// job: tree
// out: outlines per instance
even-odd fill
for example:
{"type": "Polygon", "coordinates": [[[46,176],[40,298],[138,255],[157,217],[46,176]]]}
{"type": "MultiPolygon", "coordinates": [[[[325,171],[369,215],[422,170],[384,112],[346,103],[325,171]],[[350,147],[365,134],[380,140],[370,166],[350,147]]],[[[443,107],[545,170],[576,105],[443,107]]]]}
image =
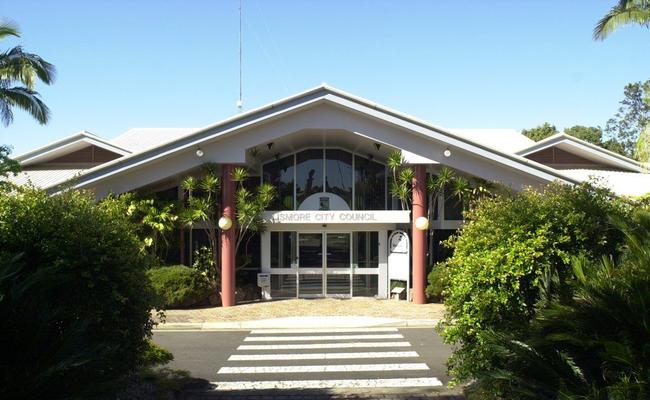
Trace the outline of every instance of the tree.
{"type": "MultiPolygon", "coordinates": [[[[264,228],[262,216],[263,211],[267,209],[274,200],[277,194],[276,188],[269,183],[264,183],[258,186],[255,191],[249,190],[245,184],[249,174],[245,168],[234,168],[232,179],[237,183],[236,194],[236,207],[237,225],[236,223],[237,235],[235,249],[237,255],[242,244],[247,245],[254,234],[261,232],[264,228]]],[[[237,267],[238,269],[243,268],[251,262],[251,258],[247,256],[247,251],[244,258],[237,267]]]]}
{"type": "Polygon", "coordinates": [[[564,133],[574,137],[588,142],[598,146],[603,146],[602,137],[602,129],[599,127],[589,127],[578,125],[577,125],[564,129],[564,133]]]}
{"type": "Polygon", "coordinates": [[[10,194],[0,194],[0,329],[2,333],[3,355],[0,365],[0,398],[9,399],[45,398],[58,399],[109,398],[120,386],[119,381],[136,369],[147,349],[153,323],[151,311],[155,304],[154,294],[145,273],[145,267],[134,225],[129,220],[123,203],[111,200],[96,203],[91,193],[71,191],[55,196],[32,188],[20,187],[10,194]]]}
{"type": "Polygon", "coordinates": [[[609,216],[624,214],[625,208],[622,200],[613,200],[607,190],[587,185],[565,185],[554,183],[539,191],[531,188],[520,192],[508,192],[481,200],[464,214],[467,222],[457,235],[446,242],[454,247],[453,256],[446,261],[447,266],[448,288],[444,294],[447,313],[440,327],[443,339],[456,348],[448,363],[452,377],[458,381],[474,379],[481,371],[499,367],[490,348],[483,345],[490,332],[519,332],[526,329],[540,304],[544,304],[556,298],[569,298],[572,294],[570,262],[572,256],[585,254],[594,259],[606,254],[616,254],[623,236],[611,226],[609,216]]]}
{"type": "Polygon", "coordinates": [[[8,146],[0,145],[0,190],[9,185],[4,179],[10,175],[15,175],[20,171],[20,167],[19,163],[9,157],[11,151],[8,146]]]}
{"type": "Polygon", "coordinates": [[[624,89],[624,99],[620,102],[620,106],[615,116],[609,119],[606,124],[605,129],[606,138],[610,140],[614,140],[620,143],[624,150],[624,154],[629,157],[636,157],[635,150],[640,134],[650,122],[650,79],[643,82],[636,82],[626,85],[624,89]]]}
{"type": "MultiPolygon", "coordinates": [[[[38,80],[48,85],[53,84],[55,73],[55,67],[37,55],[23,51],[22,47],[16,46],[0,54],[0,120],[7,127],[13,120],[13,108],[19,108],[27,112],[41,124],[46,124],[50,116],[50,110],[41,99],[39,93],[34,90],[35,85],[38,80]]],[[[7,22],[0,22],[0,40],[10,37],[20,37],[20,32],[14,24],[7,22]]]]}
{"type": "Polygon", "coordinates": [[[546,122],[534,128],[528,129],[524,129],[521,133],[526,136],[535,141],[539,141],[558,133],[559,133],[556,127],[546,122]]]}
{"type": "Polygon", "coordinates": [[[483,398],[534,399],[648,399],[650,387],[650,315],[647,310],[650,305],[650,216],[647,211],[640,211],[632,218],[614,219],[616,226],[624,232],[627,252],[621,259],[607,256],[593,262],[580,257],[573,258],[573,269],[576,285],[576,295],[564,303],[556,300],[537,312],[529,331],[522,335],[499,333],[489,335],[485,345],[500,361],[501,367],[480,371],[473,391],[483,398]]]}
{"type": "Polygon", "coordinates": [[[650,0],[619,0],[617,4],[599,21],[594,29],[593,35],[595,40],[603,40],[609,36],[612,32],[623,26],[632,24],[642,26],[646,28],[650,26],[650,0]]]}

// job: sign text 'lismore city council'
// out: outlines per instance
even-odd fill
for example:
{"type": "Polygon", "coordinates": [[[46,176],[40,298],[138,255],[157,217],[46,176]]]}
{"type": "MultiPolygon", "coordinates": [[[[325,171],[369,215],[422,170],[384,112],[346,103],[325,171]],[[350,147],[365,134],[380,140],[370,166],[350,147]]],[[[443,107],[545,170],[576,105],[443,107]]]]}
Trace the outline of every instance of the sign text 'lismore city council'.
{"type": "Polygon", "coordinates": [[[404,223],[409,221],[409,211],[281,211],[279,212],[266,212],[264,216],[265,223],[276,224],[294,224],[317,223],[325,224],[332,223],[404,223]]]}

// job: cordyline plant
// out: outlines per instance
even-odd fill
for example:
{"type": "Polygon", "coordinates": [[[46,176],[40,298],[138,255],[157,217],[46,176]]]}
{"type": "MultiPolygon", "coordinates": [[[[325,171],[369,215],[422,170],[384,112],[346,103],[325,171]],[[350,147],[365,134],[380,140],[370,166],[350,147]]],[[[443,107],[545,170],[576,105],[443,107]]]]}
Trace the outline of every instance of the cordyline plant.
{"type": "MultiPolygon", "coordinates": [[[[472,178],[471,182],[467,179],[458,175],[450,168],[444,167],[435,175],[430,175],[426,183],[428,192],[427,206],[429,219],[433,220],[433,215],[439,195],[444,193],[447,198],[456,197],[458,202],[462,202],[465,211],[470,207],[472,202],[481,198],[491,196],[491,191],[493,187],[492,183],[479,178],[472,178]]],[[[389,187],[391,195],[399,199],[403,210],[409,210],[412,193],[412,182],[414,175],[413,169],[405,165],[405,160],[402,155],[401,151],[396,150],[390,153],[387,160],[387,165],[392,177],[389,187]]]]}
{"type": "MultiPolygon", "coordinates": [[[[182,213],[181,219],[186,226],[192,227],[197,223],[201,223],[201,228],[205,231],[208,238],[213,261],[216,269],[220,270],[217,258],[218,250],[218,239],[217,232],[218,220],[221,215],[219,200],[221,192],[221,180],[216,174],[214,164],[205,164],[205,173],[201,178],[188,177],[183,181],[182,186],[187,198],[187,203],[182,213]]],[[[244,186],[249,174],[245,168],[235,168],[231,178],[236,184],[235,200],[236,218],[231,229],[236,229],[235,253],[237,253],[242,244],[246,245],[254,234],[263,230],[262,212],[267,209],[276,196],[276,188],[267,183],[258,186],[254,192],[244,186]]],[[[248,257],[239,264],[236,269],[243,268],[251,262],[248,257]]]]}
{"type": "MultiPolygon", "coordinates": [[[[249,175],[246,169],[242,168],[235,168],[232,175],[232,180],[237,183],[236,194],[236,229],[237,234],[235,250],[236,254],[242,244],[247,245],[254,234],[262,231],[264,227],[262,215],[263,211],[267,209],[276,197],[277,192],[275,187],[269,183],[264,183],[258,186],[255,191],[248,190],[244,184],[249,175]]],[[[236,267],[239,269],[248,265],[251,261],[246,252],[246,258],[236,267]]]]}

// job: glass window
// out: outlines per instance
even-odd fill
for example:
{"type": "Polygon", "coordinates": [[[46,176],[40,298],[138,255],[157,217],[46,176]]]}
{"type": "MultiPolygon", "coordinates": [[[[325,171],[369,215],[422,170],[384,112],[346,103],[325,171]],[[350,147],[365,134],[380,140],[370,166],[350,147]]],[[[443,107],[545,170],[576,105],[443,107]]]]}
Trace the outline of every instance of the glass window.
{"type": "Polygon", "coordinates": [[[350,233],[327,233],[327,268],[350,268],[350,233]]]}
{"type": "Polygon", "coordinates": [[[292,268],[292,261],[295,257],[296,245],[296,232],[271,232],[271,268],[292,268]]]}
{"type": "Polygon", "coordinates": [[[263,182],[272,184],[277,190],[277,196],[273,203],[269,206],[269,210],[294,210],[294,156],[292,155],[269,163],[263,166],[263,182]]]}
{"type": "Polygon", "coordinates": [[[462,200],[458,196],[454,195],[451,187],[446,187],[444,193],[445,200],[444,203],[444,220],[462,220],[463,204],[462,200]]]}
{"type": "Polygon", "coordinates": [[[371,275],[353,275],[353,296],[366,296],[368,297],[377,296],[378,292],[378,275],[375,274],[371,275]]]}
{"type": "Polygon", "coordinates": [[[320,233],[301,233],[299,237],[299,268],[322,268],[323,264],[322,260],[323,252],[323,235],[320,233]]]}
{"type": "Polygon", "coordinates": [[[273,298],[292,297],[296,297],[296,277],[294,273],[290,275],[271,275],[271,295],[273,298]]]}
{"type": "Polygon", "coordinates": [[[326,191],[338,195],[344,200],[351,209],[352,201],[352,154],[345,151],[333,149],[326,149],[326,191]]]}
{"type": "Polygon", "coordinates": [[[306,198],[315,193],[322,192],[323,176],[323,151],[320,149],[312,149],[300,152],[296,156],[296,187],[297,203],[298,207],[306,198]]]}
{"type": "Polygon", "coordinates": [[[355,268],[378,268],[379,259],[378,238],[378,232],[353,232],[353,263],[355,268]]]}
{"type": "Polygon", "coordinates": [[[386,189],[386,183],[385,166],[381,164],[359,156],[355,156],[355,210],[384,210],[386,207],[385,203],[386,189]]]}

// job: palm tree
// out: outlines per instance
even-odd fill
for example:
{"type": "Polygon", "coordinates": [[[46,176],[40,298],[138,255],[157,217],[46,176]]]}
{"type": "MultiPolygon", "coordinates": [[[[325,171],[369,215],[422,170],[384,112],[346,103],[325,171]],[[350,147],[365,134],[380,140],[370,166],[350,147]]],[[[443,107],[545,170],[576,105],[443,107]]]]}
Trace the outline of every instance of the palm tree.
{"type": "Polygon", "coordinates": [[[618,4],[616,5],[599,21],[594,29],[594,39],[599,40],[604,40],[610,34],[617,29],[625,25],[634,24],[640,25],[646,27],[650,27],[650,0],[619,0],[618,4]]]}
{"type": "MultiPolygon", "coordinates": [[[[13,108],[19,108],[27,112],[41,124],[47,124],[50,114],[49,109],[41,99],[39,93],[34,90],[37,79],[48,85],[54,82],[55,71],[54,66],[35,54],[24,52],[21,46],[16,46],[4,52],[0,52],[0,120],[7,127],[13,120],[13,108]]],[[[17,26],[9,22],[0,21],[0,40],[10,37],[21,37],[17,26]]]]}

